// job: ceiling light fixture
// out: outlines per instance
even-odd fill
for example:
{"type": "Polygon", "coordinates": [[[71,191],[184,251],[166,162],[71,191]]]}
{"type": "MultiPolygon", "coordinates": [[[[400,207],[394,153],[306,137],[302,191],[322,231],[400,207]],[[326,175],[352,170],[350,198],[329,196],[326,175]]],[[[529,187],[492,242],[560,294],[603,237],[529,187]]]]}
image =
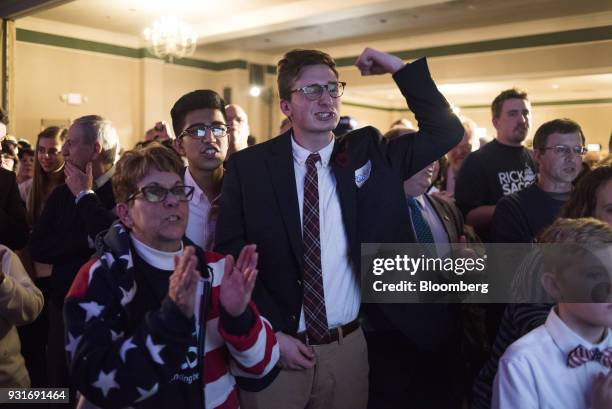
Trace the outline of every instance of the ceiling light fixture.
{"type": "Polygon", "coordinates": [[[149,27],[144,30],[144,37],[147,42],[150,52],[158,58],[165,59],[172,63],[175,58],[185,58],[193,55],[195,51],[197,36],[194,30],[186,23],[173,16],[164,16],[157,20],[149,27]]]}

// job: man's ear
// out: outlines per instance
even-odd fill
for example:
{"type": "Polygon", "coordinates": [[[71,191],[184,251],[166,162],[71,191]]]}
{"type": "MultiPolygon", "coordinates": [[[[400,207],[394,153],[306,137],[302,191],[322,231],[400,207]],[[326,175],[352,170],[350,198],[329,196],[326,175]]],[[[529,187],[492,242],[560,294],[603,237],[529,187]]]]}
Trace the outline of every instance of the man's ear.
{"type": "Polygon", "coordinates": [[[115,211],[121,222],[130,230],[133,226],[133,219],[132,219],[130,214],[129,213],[129,205],[126,203],[117,203],[115,211]]]}
{"type": "Polygon", "coordinates": [[[280,108],[284,115],[291,119],[291,106],[289,101],[285,100],[281,100],[280,103],[280,108]]]}
{"type": "Polygon", "coordinates": [[[178,152],[181,156],[186,156],[186,151],[183,144],[184,142],[183,138],[176,138],[174,142],[175,147],[178,152]]]}
{"type": "Polygon", "coordinates": [[[542,272],[541,278],[540,280],[543,287],[549,296],[550,295],[555,301],[559,302],[563,301],[563,295],[561,289],[558,284],[557,279],[554,273],[548,272],[542,272]]]}
{"type": "Polygon", "coordinates": [[[492,123],[495,129],[498,129],[499,119],[500,118],[493,117],[492,119],[492,123]]]}
{"type": "Polygon", "coordinates": [[[96,141],[94,144],[94,152],[93,152],[91,160],[93,161],[97,159],[100,155],[102,151],[102,147],[100,143],[101,142],[96,141]]]}
{"type": "Polygon", "coordinates": [[[539,164],[541,160],[542,155],[544,154],[542,150],[540,149],[534,148],[533,150],[534,156],[534,160],[539,164]]]}

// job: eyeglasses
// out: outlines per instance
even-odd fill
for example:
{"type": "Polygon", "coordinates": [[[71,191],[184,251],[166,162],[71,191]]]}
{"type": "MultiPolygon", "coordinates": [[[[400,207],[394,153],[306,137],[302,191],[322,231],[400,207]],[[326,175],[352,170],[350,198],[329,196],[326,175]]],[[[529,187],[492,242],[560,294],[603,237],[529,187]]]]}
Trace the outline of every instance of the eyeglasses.
{"type": "Polygon", "coordinates": [[[213,136],[217,139],[221,139],[227,135],[227,126],[224,124],[214,124],[212,125],[197,125],[187,129],[182,132],[179,137],[181,138],[185,136],[200,140],[206,136],[207,130],[210,130],[213,136]]]}
{"type": "Polygon", "coordinates": [[[191,200],[195,189],[193,186],[177,185],[168,189],[162,186],[154,185],[149,185],[141,188],[127,199],[128,202],[134,199],[137,195],[141,194],[146,201],[152,203],[156,203],[164,201],[167,197],[169,192],[179,200],[184,202],[191,200]]]}
{"type": "Polygon", "coordinates": [[[306,85],[306,86],[291,90],[292,93],[296,92],[300,92],[304,94],[306,98],[313,101],[319,99],[323,94],[323,89],[326,89],[332,98],[337,98],[342,96],[344,89],[346,85],[346,82],[329,82],[325,85],[316,84],[306,85]]]}
{"type": "Polygon", "coordinates": [[[578,155],[583,155],[587,153],[588,149],[583,146],[575,146],[571,147],[566,145],[556,145],[554,146],[542,148],[544,150],[551,150],[557,155],[568,155],[572,152],[578,155]]]}

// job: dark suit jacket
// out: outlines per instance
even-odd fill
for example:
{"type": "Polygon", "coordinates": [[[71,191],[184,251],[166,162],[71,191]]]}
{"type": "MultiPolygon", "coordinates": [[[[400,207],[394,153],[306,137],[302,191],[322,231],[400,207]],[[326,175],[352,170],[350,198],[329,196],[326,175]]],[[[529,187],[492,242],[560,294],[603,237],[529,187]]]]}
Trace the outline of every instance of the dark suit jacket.
{"type": "MultiPolygon", "coordinates": [[[[393,76],[418,120],[420,131],[391,141],[382,139],[376,128],[366,127],[352,132],[336,140],[330,163],[337,183],[337,190],[348,241],[350,261],[358,274],[360,267],[360,242],[413,242],[402,185],[403,181],[444,154],[460,141],[464,130],[444,98],[437,90],[429,74],[426,61],[422,59],[406,66],[393,76]],[[355,182],[355,171],[368,163],[372,164],[369,178],[359,189],[355,182]]],[[[216,232],[216,251],[236,255],[246,243],[256,243],[259,254],[259,274],[253,296],[262,314],[269,319],[275,329],[290,334],[296,334],[303,297],[303,257],[301,223],[296,189],[290,131],[273,139],[233,154],[228,163],[222,191],[219,217],[216,232]]]]}
{"type": "MultiPolygon", "coordinates": [[[[460,310],[458,304],[438,303],[390,304],[369,305],[366,316],[369,326],[374,329],[386,329],[384,321],[388,320],[393,329],[399,329],[410,342],[418,347],[417,351],[438,351],[448,349],[451,344],[458,342],[460,327],[460,310]],[[376,308],[380,309],[385,316],[381,316],[376,308]]],[[[448,237],[449,243],[458,243],[460,236],[465,235],[468,243],[481,243],[479,239],[470,226],[464,224],[464,219],[459,209],[453,204],[446,200],[426,194],[425,198],[431,205],[442,223],[448,237]]]]}
{"type": "Polygon", "coordinates": [[[468,243],[480,242],[480,240],[475,233],[471,226],[465,225],[463,215],[456,205],[438,197],[426,194],[425,197],[433,207],[443,224],[448,236],[449,243],[458,243],[460,236],[465,235],[468,243]]]}
{"type": "Polygon", "coordinates": [[[26,218],[26,212],[24,204],[21,199],[19,192],[15,173],[2,168],[0,168],[0,243],[5,245],[13,250],[22,249],[27,243],[29,230],[26,218]]]}

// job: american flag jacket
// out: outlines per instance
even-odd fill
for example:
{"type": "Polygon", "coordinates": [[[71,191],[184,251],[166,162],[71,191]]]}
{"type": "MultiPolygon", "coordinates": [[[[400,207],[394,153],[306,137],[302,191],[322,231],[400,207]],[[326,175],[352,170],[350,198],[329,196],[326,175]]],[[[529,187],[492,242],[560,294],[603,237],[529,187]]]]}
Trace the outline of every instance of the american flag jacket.
{"type": "Polygon", "coordinates": [[[80,269],[67,295],[64,309],[66,349],[72,384],[89,402],[104,408],[201,408],[234,409],[239,407],[236,382],[242,379],[252,388],[258,389],[257,382],[270,383],[278,371],[275,367],[280,352],[273,330],[268,321],[260,316],[252,301],[243,316],[248,316],[247,332],[237,335],[228,329],[227,314],[219,309],[219,290],[224,270],[224,259],[221,254],[197,251],[206,261],[198,268],[209,272],[207,279],[201,279],[198,286],[199,299],[196,303],[194,318],[188,319],[166,295],[159,308],[144,311],[136,305],[138,286],[135,277],[137,273],[129,233],[118,221],[102,236],[97,239],[97,255],[80,269]]]}

